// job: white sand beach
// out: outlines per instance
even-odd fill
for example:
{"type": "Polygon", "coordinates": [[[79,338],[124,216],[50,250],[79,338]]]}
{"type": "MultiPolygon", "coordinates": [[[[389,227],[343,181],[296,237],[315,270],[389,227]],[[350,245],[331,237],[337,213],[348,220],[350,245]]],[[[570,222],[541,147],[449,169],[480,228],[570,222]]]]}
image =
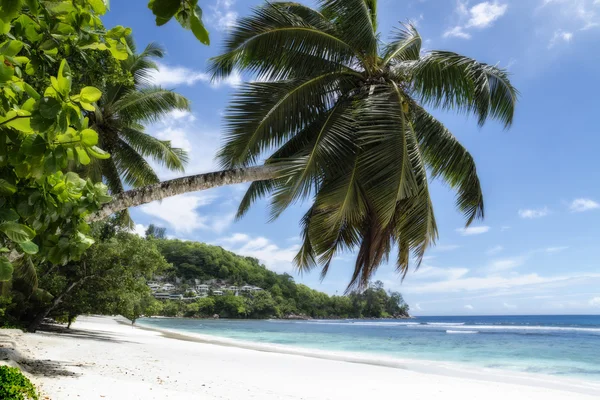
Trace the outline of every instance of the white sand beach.
{"type": "Polygon", "coordinates": [[[247,349],[168,337],[160,333],[126,325],[111,317],[79,317],[70,334],[41,332],[36,334],[24,334],[17,331],[0,331],[0,350],[18,362],[46,397],[41,398],[54,400],[71,399],[258,399],[262,400],[375,399],[408,398],[412,400],[445,398],[456,399],[529,399],[600,399],[600,384],[521,374],[506,374],[494,370],[464,371],[450,369],[435,363],[400,363],[393,367],[247,349]]]}

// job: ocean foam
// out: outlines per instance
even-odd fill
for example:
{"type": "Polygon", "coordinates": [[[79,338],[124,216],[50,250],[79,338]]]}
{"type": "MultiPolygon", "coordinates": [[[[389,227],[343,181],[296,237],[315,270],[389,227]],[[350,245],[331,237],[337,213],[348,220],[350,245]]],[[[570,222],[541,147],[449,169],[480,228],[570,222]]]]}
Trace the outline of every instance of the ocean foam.
{"type": "Polygon", "coordinates": [[[465,325],[461,327],[467,329],[490,330],[498,330],[521,331],[527,331],[568,332],[583,332],[596,334],[600,334],[600,328],[574,327],[541,326],[534,326],[512,325],[465,325]]]}
{"type": "Polygon", "coordinates": [[[362,321],[352,321],[350,320],[346,322],[337,322],[323,321],[309,320],[307,321],[295,321],[295,323],[306,324],[331,325],[357,326],[405,326],[422,325],[417,322],[396,322],[376,321],[372,322],[362,321]]]}
{"type": "Polygon", "coordinates": [[[446,330],[446,333],[449,334],[475,334],[479,333],[479,331],[463,330],[446,330]]]}

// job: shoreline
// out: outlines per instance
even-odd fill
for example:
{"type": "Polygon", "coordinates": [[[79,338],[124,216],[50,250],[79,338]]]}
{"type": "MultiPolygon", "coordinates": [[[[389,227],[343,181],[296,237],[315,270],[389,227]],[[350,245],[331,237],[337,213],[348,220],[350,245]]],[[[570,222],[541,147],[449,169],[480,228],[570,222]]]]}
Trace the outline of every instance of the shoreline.
{"type": "MultiPolygon", "coordinates": [[[[179,340],[269,353],[284,354],[319,359],[352,363],[405,370],[419,373],[458,378],[466,378],[478,380],[485,382],[506,383],[518,383],[530,386],[549,387],[559,390],[576,391],[580,393],[600,396],[600,382],[591,381],[575,378],[524,372],[518,372],[497,368],[478,367],[454,362],[444,361],[386,357],[382,355],[371,355],[363,353],[322,350],[308,347],[298,347],[268,343],[246,341],[213,335],[201,334],[152,327],[137,323],[133,325],[140,329],[158,333],[167,338],[179,340]]],[[[120,319],[119,323],[128,324],[120,319]]]]}
{"type": "Polygon", "coordinates": [[[238,342],[207,335],[191,335],[139,326],[133,326],[121,317],[103,317],[87,316],[78,318],[71,331],[30,334],[13,331],[0,331],[1,349],[5,356],[14,348],[12,357],[19,365],[48,398],[54,400],[83,398],[88,399],[203,399],[311,400],[384,399],[401,393],[412,399],[428,399],[446,396],[453,398],[485,398],[489,400],[504,400],[508,397],[531,400],[596,399],[600,394],[600,385],[589,382],[519,373],[506,374],[498,370],[485,369],[467,371],[446,363],[378,358],[377,360],[359,355],[276,347],[251,343],[242,348],[238,342]]]}

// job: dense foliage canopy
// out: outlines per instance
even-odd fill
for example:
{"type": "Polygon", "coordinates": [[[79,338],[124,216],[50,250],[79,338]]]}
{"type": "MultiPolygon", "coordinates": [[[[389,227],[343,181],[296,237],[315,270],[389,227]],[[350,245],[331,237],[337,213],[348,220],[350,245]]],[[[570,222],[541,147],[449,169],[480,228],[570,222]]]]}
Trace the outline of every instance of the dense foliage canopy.
{"type": "Polygon", "coordinates": [[[238,318],[262,318],[275,316],[282,317],[293,314],[316,318],[378,318],[408,315],[408,306],[398,292],[386,292],[380,281],[368,286],[366,290],[354,291],[345,296],[331,296],[295,282],[290,274],[278,274],[268,269],[255,258],[240,256],[218,247],[202,243],[163,239],[155,241],[165,259],[174,266],[165,275],[166,280],[174,282],[177,278],[193,287],[196,279],[203,281],[216,279],[238,286],[247,284],[260,287],[265,290],[246,296],[229,295],[204,298],[188,304],[176,302],[167,302],[161,313],[167,316],[181,315],[190,316],[210,316],[215,313],[223,317],[238,318]]]}
{"type": "Polygon", "coordinates": [[[18,326],[28,326],[31,331],[35,330],[46,316],[70,322],[78,315],[88,313],[110,315],[120,314],[134,320],[141,315],[149,312],[151,307],[156,303],[146,283],[153,275],[161,273],[169,266],[152,240],[145,240],[137,235],[123,231],[113,222],[94,225],[91,233],[96,243],[77,261],[72,261],[64,265],[42,263],[37,266],[40,287],[48,294],[42,298],[31,298],[29,285],[19,279],[15,279],[10,292],[11,300],[3,310],[5,315],[0,317],[0,323],[18,326]]]}

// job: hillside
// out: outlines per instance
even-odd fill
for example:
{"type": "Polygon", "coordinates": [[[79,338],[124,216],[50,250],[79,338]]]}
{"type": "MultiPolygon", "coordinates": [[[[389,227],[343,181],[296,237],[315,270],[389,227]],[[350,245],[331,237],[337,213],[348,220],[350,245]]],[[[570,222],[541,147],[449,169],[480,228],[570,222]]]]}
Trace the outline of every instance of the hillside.
{"type": "Polygon", "coordinates": [[[194,242],[164,239],[154,239],[160,251],[168,262],[174,266],[161,277],[163,282],[171,282],[175,287],[174,292],[196,297],[193,301],[180,302],[166,301],[162,311],[163,315],[183,314],[189,316],[207,316],[215,313],[225,317],[236,318],[246,317],[251,318],[283,317],[295,315],[301,315],[313,318],[369,318],[408,317],[408,306],[398,292],[386,292],[381,282],[375,282],[367,289],[361,292],[355,291],[343,296],[331,296],[295,282],[290,274],[278,274],[269,270],[256,259],[237,255],[220,247],[194,242]],[[259,291],[245,292],[235,290],[218,293],[214,289],[202,295],[194,289],[207,282],[234,286],[241,289],[244,285],[264,289],[259,291]]]}

